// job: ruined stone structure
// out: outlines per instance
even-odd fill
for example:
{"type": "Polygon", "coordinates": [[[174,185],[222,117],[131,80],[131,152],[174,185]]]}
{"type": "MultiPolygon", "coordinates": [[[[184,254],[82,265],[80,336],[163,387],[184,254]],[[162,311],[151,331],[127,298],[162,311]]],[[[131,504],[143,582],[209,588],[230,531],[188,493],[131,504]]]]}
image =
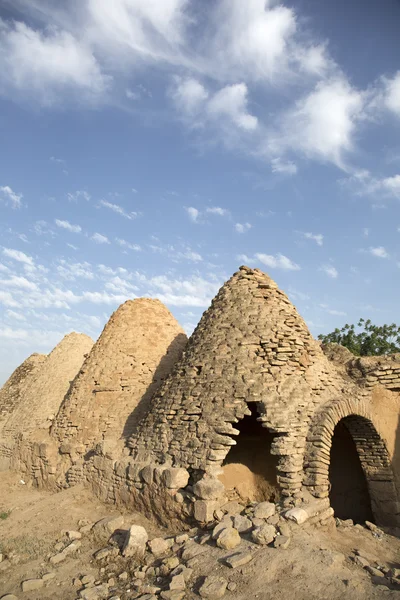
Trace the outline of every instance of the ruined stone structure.
{"type": "Polygon", "coordinates": [[[372,519],[383,526],[400,526],[400,431],[400,355],[357,359],[345,349],[335,346],[322,347],[310,334],[306,325],[286,295],[261,270],[242,267],[220,290],[187,344],[184,334],[167,309],[160,302],[144,299],[126,302],[115,312],[78,373],[52,425],[47,441],[25,450],[24,473],[34,473],[36,484],[63,486],[86,480],[101,499],[142,509],[165,523],[178,519],[211,522],[227,500],[271,500],[284,507],[303,506],[310,523],[325,524],[335,515],[361,522],[372,519]]]}
{"type": "Polygon", "coordinates": [[[18,368],[13,374],[2,391],[2,397],[9,394],[13,381],[18,381],[22,369],[26,375],[17,385],[13,402],[6,405],[7,417],[4,421],[1,433],[1,445],[0,452],[3,458],[10,459],[16,442],[22,436],[27,439],[31,433],[39,430],[46,431],[51,424],[72,382],[76,376],[86,355],[91,349],[93,342],[89,337],[83,334],[72,333],[65,336],[48,356],[33,355],[18,368]]]}

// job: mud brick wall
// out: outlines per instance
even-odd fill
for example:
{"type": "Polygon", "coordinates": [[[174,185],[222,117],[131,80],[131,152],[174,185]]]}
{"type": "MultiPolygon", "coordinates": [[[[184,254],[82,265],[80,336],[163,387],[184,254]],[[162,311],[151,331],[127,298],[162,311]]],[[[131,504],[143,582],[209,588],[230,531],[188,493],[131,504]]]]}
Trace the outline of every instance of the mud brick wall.
{"type": "Polygon", "coordinates": [[[104,439],[120,440],[129,436],[138,421],[149,407],[150,400],[155,391],[171,370],[172,366],[180,356],[187,340],[183,330],[165,306],[157,300],[143,298],[125,302],[111,317],[83,365],[66,398],[55,420],[51,433],[60,444],[62,452],[68,452],[70,447],[81,447],[82,453],[104,439]]]}
{"type": "Polygon", "coordinates": [[[20,401],[15,405],[4,423],[1,433],[1,440],[2,452],[9,457],[12,453],[17,438],[21,435],[28,436],[30,432],[40,429],[48,429],[57,413],[62,402],[81,367],[85,357],[92,348],[93,342],[89,337],[83,334],[72,333],[65,336],[62,340],[45,359],[36,360],[38,366],[26,380],[26,385],[20,395],[20,401]]]}

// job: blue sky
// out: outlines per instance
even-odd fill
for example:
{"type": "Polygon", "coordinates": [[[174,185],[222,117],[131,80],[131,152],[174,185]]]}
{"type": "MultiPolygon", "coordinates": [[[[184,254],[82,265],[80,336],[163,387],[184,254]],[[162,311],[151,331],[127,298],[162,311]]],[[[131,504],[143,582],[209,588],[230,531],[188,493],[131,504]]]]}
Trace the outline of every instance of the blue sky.
{"type": "Polygon", "coordinates": [[[399,321],[400,151],[400,3],[396,1],[301,0],[281,4],[267,0],[68,0],[3,0],[0,11],[0,384],[32,351],[48,352],[64,334],[76,329],[97,338],[110,314],[126,299],[150,295],[164,301],[189,334],[221,284],[243,263],[268,272],[289,295],[316,335],[364,316],[378,323],[399,321]]]}

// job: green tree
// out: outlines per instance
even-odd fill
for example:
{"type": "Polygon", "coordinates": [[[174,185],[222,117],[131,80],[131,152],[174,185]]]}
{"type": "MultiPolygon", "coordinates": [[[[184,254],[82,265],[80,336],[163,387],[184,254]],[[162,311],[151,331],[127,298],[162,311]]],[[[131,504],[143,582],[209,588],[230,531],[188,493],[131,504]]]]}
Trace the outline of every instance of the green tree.
{"type": "Polygon", "coordinates": [[[380,326],[372,324],[371,320],[360,319],[357,326],[347,324],[340,329],[337,328],[332,332],[328,334],[319,334],[318,339],[325,343],[336,343],[348,348],[355,356],[368,356],[392,354],[400,351],[400,327],[394,323],[390,325],[385,324],[380,326]]]}

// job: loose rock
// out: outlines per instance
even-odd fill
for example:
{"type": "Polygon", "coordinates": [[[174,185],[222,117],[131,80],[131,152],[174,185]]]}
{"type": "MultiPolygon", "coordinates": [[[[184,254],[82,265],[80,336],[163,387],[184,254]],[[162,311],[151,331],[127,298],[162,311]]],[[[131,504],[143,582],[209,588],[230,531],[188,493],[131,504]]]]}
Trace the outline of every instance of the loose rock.
{"type": "Polygon", "coordinates": [[[156,558],[160,557],[167,553],[169,550],[169,545],[167,541],[165,539],[161,538],[154,538],[154,539],[148,542],[149,549],[156,558]]]}
{"type": "Polygon", "coordinates": [[[144,527],[137,525],[132,525],[128,531],[123,548],[122,553],[124,557],[136,556],[140,557],[144,556],[148,539],[148,535],[146,530],[144,527]]]}
{"type": "Polygon", "coordinates": [[[210,576],[205,578],[205,580],[199,589],[199,593],[201,597],[210,600],[216,600],[223,597],[226,591],[228,583],[223,577],[214,576],[210,576]]]}
{"type": "Polygon", "coordinates": [[[37,590],[43,587],[45,582],[41,579],[30,579],[22,582],[21,587],[23,592],[27,592],[37,590]]]}
{"type": "Polygon", "coordinates": [[[294,508],[287,511],[286,511],[284,515],[286,519],[291,520],[297,523],[298,524],[302,524],[307,521],[309,517],[308,516],[307,512],[303,509],[299,508],[294,508]]]}
{"type": "Polygon", "coordinates": [[[248,563],[252,560],[252,556],[250,552],[239,552],[226,557],[225,560],[226,564],[232,568],[236,568],[244,565],[248,563]]]}
{"type": "Polygon", "coordinates": [[[252,531],[252,538],[255,543],[262,545],[266,545],[270,543],[275,540],[276,534],[276,530],[274,526],[266,524],[259,527],[252,531]]]}
{"type": "Polygon", "coordinates": [[[238,530],[239,533],[245,533],[249,532],[252,528],[253,526],[252,521],[248,518],[244,516],[240,515],[236,515],[233,520],[233,524],[234,528],[238,530]]]}
{"type": "Polygon", "coordinates": [[[276,510],[275,504],[270,502],[260,502],[256,507],[254,511],[254,517],[256,518],[267,519],[275,514],[276,510]]]}
{"type": "Polygon", "coordinates": [[[239,533],[235,528],[231,527],[232,528],[227,528],[222,530],[218,537],[216,542],[219,547],[223,549],[228,550],[235,548],[241,543],[241,539],[239,533]]]}

